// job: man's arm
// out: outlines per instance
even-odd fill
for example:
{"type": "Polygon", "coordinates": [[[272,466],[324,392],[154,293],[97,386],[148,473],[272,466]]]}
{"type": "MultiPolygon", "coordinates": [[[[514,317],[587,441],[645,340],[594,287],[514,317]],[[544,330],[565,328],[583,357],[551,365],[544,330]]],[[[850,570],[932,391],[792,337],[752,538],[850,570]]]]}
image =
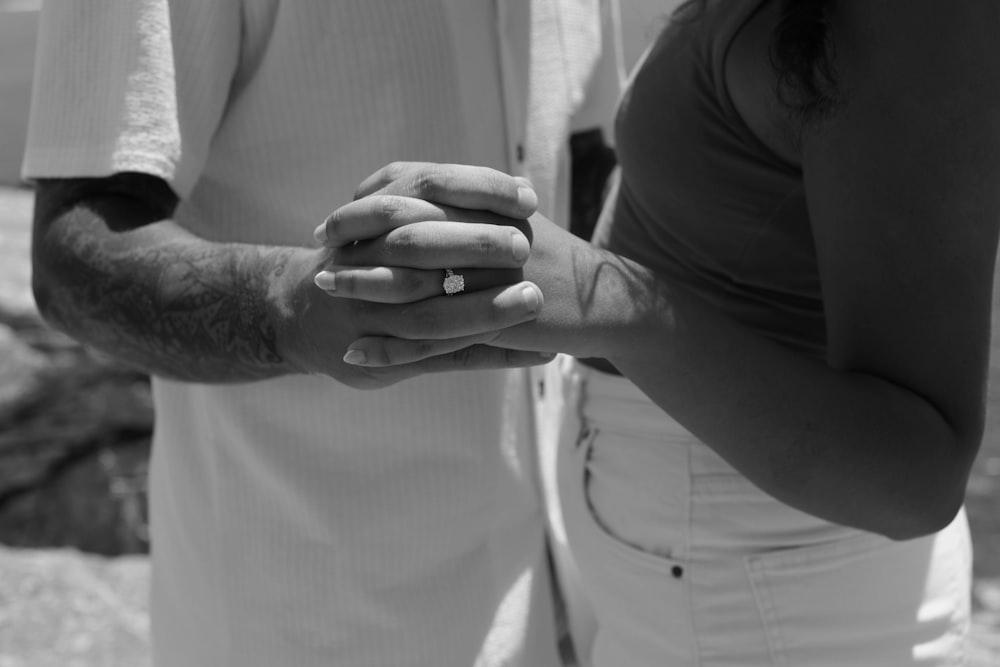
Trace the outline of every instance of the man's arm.
{"type": "Polygon", "coordinates": [[[170,221],[178,200],[164,180],[141,174],[119,174],[108,178],[43,180],[38,184],[33,237],[33,290],[41,312],[47,321],[83,342],[158,375],[179,379],[218,382],[254,380],[297,371],[278,347],[278,323],[283,305],[276,288],[292,263],[317,262],[316,253],[302,249],[211,243],[197,237],[170,221]]]}
{"type": "MultiPolygon", "coordinates": [[[[118,174],[107,178],[42,180],[38,185],[33,236],[33,288],[41,313],[50,323],[81,341],[157,375],[182,380],[214,383],[251,381],[293,373],[326,374],[350,385],[365,388],[382,386],[425,372],[504,365],[514,359],[508,353],[447,355],[427,365],[414,364],[398,372],[361,372],[341,360],[349,342],[365,332],[410,330],[418,337],[447,338],[449,324],[457,321],[432,304],[409,307],[412,319],[401,318],[398,307],[327,298],[313,283],[315,274],[331,263],[330,250],[211,242],[189,233],[170,219],[179,200],[163,180],[143,174],[118,174]]],[[[511,244],[511,234],[499,229],[490,242],[511,244]]],[[[497,253],[509,259],[510,269],[519,266],[510,251],[497,253]]],[[[510,323],[535,316],[524,309],[510,323]]],[[[533,353],[519,363],[539,363],[533,353]]],[[[498,288],[500,302],[508,296],[498,288]]]]}

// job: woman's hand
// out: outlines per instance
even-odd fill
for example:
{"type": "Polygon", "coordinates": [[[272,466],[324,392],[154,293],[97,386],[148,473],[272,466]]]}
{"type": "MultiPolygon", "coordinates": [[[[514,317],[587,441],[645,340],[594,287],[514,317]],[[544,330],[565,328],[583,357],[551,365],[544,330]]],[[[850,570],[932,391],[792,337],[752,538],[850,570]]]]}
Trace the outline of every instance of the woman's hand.
{"type": "Polygon", "coordinates": [[[316,283],[331,295],[384,303],[409,303],[442,295],[446,268],[464,276],[464,291],[473,292],[488,288],[514,285],[522,280],[522,267],[530,252],[526,221],[487,211],[460,209],[415,198],[388,194],[373,194],[337,209],[316,231],[317,239],[332,250],[332,264],[316,276],[316,283]]]}
{"type": "Polygon", "coordinates": [[[317,284],[331,295],[385,303],[408,303],[442,295],[446,268],[464,276],[464,291],[471,292],[493,287],[513,285],[521,280],[521,269],[531,249],[526,218],[536,211],[537,197],[526,180],[483,167],[400,162],[391,164],[374,173],[357,188],[355,201],[334,211],[315,231],[316,240],[333,251],[331,264],[317,275],[317,284]]]}
{"type": "MultiPolygon", "coordinates": [[[[525,281],[540,288],[546,303],[536,317],[519,325],[475,334],[475,340],[500,348],[548,353],[564,352],[579,357],[600,357],[613,358],[630,345],[631,333],[647,327],[644,323],[657,301],[655,297],[661,288],[645,269],[629,261],[593,247],[537,214],[529,219],[533,240],[531,255],[523,268],[525,281]]],[[[349,349],[363,352],[366,366],[382,366],[413,363],[451,350],[451,341],[413,340],[399,337],[367,336],[352,343],[349,349]]]]}
{"type": "Polygon", "coordinates": [[[335,249],[336,271],[318,275],[317,282],[339,297],[391,303],[422,302],[448,308],[456,336],[418,339],[374,334],[352,343],[348,357],[369,366],[408,364],[478,343],[513,349],[551,352],[564,351],[583,356],[608,356],[623,337],[615,336],[642,314],[650,300],[635,286],[645,274],[639,267],[589,245],[537,214],[526,220],[503,216],[515,211],[509,182],[495,180],[494,171],[478,167],[418,164],[396,165],[398,178],[393,181],[384,169],[366,182],[358,192],[363,197],[334,212],[317,236],[335,249]],[[527,323],[514,327],[504,325],[512,319],[504,295],[511,289],[520,289],[526,298],[538,287],[550,304],[527,323]],[[465,278],[465,293],[443,297],[444,267],[452,267],[465,278]],[[415,199],[429,192],[435,199],[490,209],[475,210],[415,199]],[[495,313],[495,319],[475,315],[484,304],[495,313]],[[382,233],[372,240],[359,240],[372,230],[382,233]],[[397,266],[381,265],[387,258],[397,266]]]}
{"type": "MultiPolygon", "coordinates": [[[[316,231],[316,239],[330,250],[330,260],[316,276],[315,283],[333,297],[402,306],[396,311],[400,324],[417,320],[413,326],[399,326],[368,331],[375,338],[395,339],[402,331],[421,332],[421,338],[407,340],[420,351],[403,364],[454,353],[458,362],[466,355],[495,356],[499,365],[524,365],[525,355],[506,350],[481,349],[503,329],[536,317],[543,300],[538,287],[523,280],[522,267],[530,252],[530,228],[525,218],[533,212],[538,201],[528,182],[488,168],[418,163],[395,163],[375,173],[360,186],[355,201],[333,212],[316,231]],[[446,269],[463,278],[462,288],[451,295],[445,295],[446,269]]],[[[344,360],[360,365],[384,366],[385,355],[362,347],[353,347],[344,360]]]]}

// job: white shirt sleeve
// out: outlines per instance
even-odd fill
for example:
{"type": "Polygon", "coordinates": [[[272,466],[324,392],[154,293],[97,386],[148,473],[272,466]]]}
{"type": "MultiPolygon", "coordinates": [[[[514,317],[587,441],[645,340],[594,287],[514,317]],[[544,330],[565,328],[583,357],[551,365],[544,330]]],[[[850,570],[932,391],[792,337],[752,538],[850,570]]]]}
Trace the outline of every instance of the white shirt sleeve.
{"type": "Polygon", "coordinates": [[[87,0],[46,0],[41,13],[27,148],[21,174],[27,179],[47,177],[99,177],[125,171],[148,173],[166,179],[182,198],[189,194],[202,170],[211,140],[224,112],[240,55],[241,15],[239,0],[87,0]]]}
{"type": "Polygon", "coordinates": [[[601,21],[600,38],[601,49],[588,85],[582,105],[576,111],[571,122],[571,128],[573,132],[597,128],[603,129],[605,141],[613,142],[613,123],[615,113],[623,87],[625,76],[620,13],[618,0],[600,0],[601,21]]]}

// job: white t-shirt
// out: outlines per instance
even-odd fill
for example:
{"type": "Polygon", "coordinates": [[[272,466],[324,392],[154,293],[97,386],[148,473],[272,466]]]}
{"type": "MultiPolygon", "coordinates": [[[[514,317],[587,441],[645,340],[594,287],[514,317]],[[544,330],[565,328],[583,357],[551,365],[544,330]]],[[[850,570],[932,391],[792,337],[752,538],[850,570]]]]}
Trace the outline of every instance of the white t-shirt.
{"type": "MultiPolygon", "coordinates": [[[[318,665],[537,666],[556,664],[540,502],[526,406],[531,399],[524,372],[476,372],[422,377],[374,393],[354,390],[327,379],[297,376],[237,385],[201,385],[154,379],[156,422],[151,478],[154,575],[152,603],[154,651],[158,667],[318,665]]],[[[517,172],[530,165],[550,212],[560,200],[555,155],[526,154],[525,136],[568,132],[568,116],[581,106],[600,51],[600,40],[571,44],[531,26],[527,2],[498,0],[187,0],[50,0],[44,3],[25,177],[99,176],[121,171],[147,172],[167,179],[182,198],[175,220],[207,240],[310,246],[312,230],[332,209],[350,200],[355,186],[378,166],[400,159],[477,163],[517,172]],[[559,95],[547,81],[545,107],[527,105],[529,44],[539,40],[566,65],[559,95]]],[[[535,15],[573,34],[596,34],[603,13],[598,0],[539,0],[535,15]]]]}

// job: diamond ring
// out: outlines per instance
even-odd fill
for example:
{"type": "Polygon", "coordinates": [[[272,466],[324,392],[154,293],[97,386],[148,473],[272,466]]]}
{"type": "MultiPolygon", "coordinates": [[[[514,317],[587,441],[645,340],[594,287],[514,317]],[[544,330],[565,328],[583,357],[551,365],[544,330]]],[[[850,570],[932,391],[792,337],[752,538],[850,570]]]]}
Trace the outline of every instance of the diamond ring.
{"type": "Polygon", "coordinates": [[[445,294],[451,296],[464,291],[465,287],[464,275],[456,273],[448,267],[445,271],[445,275],[442,286],[445,294]]]}

